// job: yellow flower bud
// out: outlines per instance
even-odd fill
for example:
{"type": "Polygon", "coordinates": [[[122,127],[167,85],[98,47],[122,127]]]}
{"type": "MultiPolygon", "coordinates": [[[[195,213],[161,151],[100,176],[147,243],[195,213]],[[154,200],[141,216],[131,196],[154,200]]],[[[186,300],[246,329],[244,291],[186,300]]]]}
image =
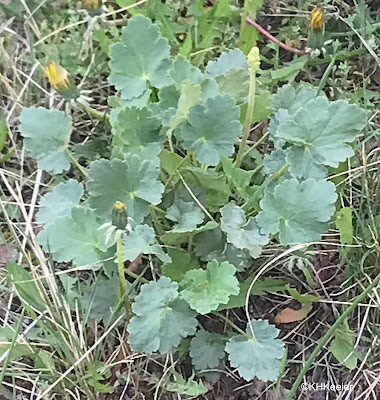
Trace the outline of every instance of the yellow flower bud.
{"type": "Polygon", "coordinates": [[[53,61],[51,61],[46,69],[46,74],[48,78],[51,85],[55,90],[60,91],[69,89],[70,85],[71,85],[71,81],[69,73],[62,67],[57,63],[53,61]]]}
{"type": "Polygon", "coordinates": [[[310,26],[311,30],[315,31],[319,31],[323,29],[324,23],[324,12],[323,7],[320,7],[316,6],[311,13],[310,20],[310,26]]]}
{"type": "Polygon", "coordinates": [[[116,226],[119,230],[120,229],[124,230],[126,227],[128,223],[128,215],[127,206],[123,203],[119,201],[115,201],[114,207],[112,211],[112,217],[111,215],[112,221],[112,225],[116,226]]]}
{"type": "Polygon", "coordinates": [[[123,203],[119,201],[116,201],[114,207],[117,210],[127,210],[127,206],[123,203]]]}
{"type": "Polygon", "coordinates": [[[248,64],[251,71],[251,73],[257,72],[260,68],[260,55],[259,50],[257,46],[253,46],[249,53],[247,57],[248,61],[248,64]]]}
{"type": "Polygon", "coordinates": [[[84,9],[89,10],[96,10],[100,8],[101,4],[101,0],[82,0],[82,5],[84,9]]]}

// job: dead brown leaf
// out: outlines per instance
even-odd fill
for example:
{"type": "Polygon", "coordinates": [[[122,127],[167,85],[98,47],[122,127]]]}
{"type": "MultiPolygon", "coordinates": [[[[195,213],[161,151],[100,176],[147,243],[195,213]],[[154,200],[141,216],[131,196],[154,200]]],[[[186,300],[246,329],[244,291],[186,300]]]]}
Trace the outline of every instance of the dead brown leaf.
{"type": "Polygon", "coordinates": [[[299,310],[295,310],[291,308],[286,308],[279,313],[275,318],[275,323],[279,324],[283,324],[295,322],[299,321],[305,318],[309,313],[312,309],[312,303],[306,303],[302,305],[302,306],[299,310]]]}

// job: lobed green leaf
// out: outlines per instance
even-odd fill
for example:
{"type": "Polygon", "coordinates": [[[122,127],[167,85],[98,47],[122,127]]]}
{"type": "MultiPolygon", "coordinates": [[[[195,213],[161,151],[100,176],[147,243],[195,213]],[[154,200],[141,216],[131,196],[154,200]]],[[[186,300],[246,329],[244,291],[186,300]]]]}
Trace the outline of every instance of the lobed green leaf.
{"type": "Polygon", "coordinates": [[[104,159],[92,162],[89,169],[89,180],[87,184],[87,188],[90,194],[89,203],[96,211],[99,216],[106,219],[110,219],[112,210],[116,201],[119,201],[127,205],[129,216],[138,224],[142,222],[144,218],[149,212],[149,204],[160,204],[164,187],[158,179],[159,173],[154,161],[141,160],[139,156],[135,155],[127,155],[123,161],[115,159],[111,161],[104,159]]]}
{"type": "Polygon", "coordinates": [[[168,40],[161,36],[158,26],[152,23],[150,19],[138,14],[130,20],[127,26],[123,28],[121,42],[114,44],[110,47],[110,65],[112,73],[110,77],[110,81],[117,89],[121,90],[122,98],[126,100],[131,100],[150,93],[149,84],[158,88],[165,86],[171,83],[171,79],[168,74],[168,70],[171,66],[170,53],[170,46],[168,40]]]}
{"type": "Polygon", "coordinates": [[[222,157],[228,157],[232,155],[234,151],[234,145],[237,141],[242,129],[239,119],[240,110],[229,96],[221,96],[219,95],[214,98],[210,98],[203,104],[196,105],[191,111],[188,118],[189,122],[183,126],[178,135],[179,139],[183,141],[183,147],[187,150],[194,151],[199,162],[209,165],[217,165],[222,157]]]}
{"type": "Polygon", "coordinates": [[[196,313],[190,309],[187,303],[183,300],[179,299],[178,288],[178,284],[165,277],[161,277],[157,282],[151,282],[142,286],[140,294],[136,298],[132,308],[134,314],[128,326],[128,331],[130,334],[129,340],[131,347],[134,351],[149,353],[156,352],[165,353],[170,351],[175,346],[179,345],[182,338],[195,333],[197,324],[196,313]]]}
{"type": "Polygon", "coordinates": [[[281,363],[280,361],[284,354],[284,344],[281,340],[277,339],[280,331],[265,320],[254,320],[253,318],[247,326],[246,332],[249,337],[242,335],[238,335],[231,338],[227,344],[225,350],[229,355],[229,359],[231,366],[237,368],[241,377],[248,381],[256,377],[261,380],[266,381],[270,380],[275,381],[279,375],[281,363]]]}
{"type": "Polygon", "coordinates": [[[70,159],[66,152],[70,139],[72,128],[72,119],[63,112],[58,110],[49,110],[41,107],[39,108],[31,107],[33,108],[26,108],[22,111],[20,119],[21,124],[20,129],[21,134],[24,138],[24,142],[25,148],[33,158],[37,159],[39,168],[55,174],[62,173],[70,168],[70,159]]]}
{"type": "Polygon", "coordinates": [[[189,303],[191,308],[202,314],[206,314],[217,309],[218,305],[227,303],[231,295],[237,295],[239,292],[239,282],[235,276],[236,268],[231,264],[227,262],[219,263],[216,259],[207,264],[207,270],[199,269],[188,271],[180,283],[180,296],[189,303]]]}
{"type": "Polygon", "coordinates": [[[279,233],[281,244],[298,243],[296,242],[305,243],[311,241],[318,241],[323,233],[327,232],[329,225],[329,221],[335,210],[334,204],[337,198],[334,184],[323,180],[310,179],[300,182],[293,178],[285,180],[280,183],[271,190],[267,190],[260,204],[262,210],[258,215],[256,219],[261,231],[266,234],[272,233],[273,234],[279,233]]]}

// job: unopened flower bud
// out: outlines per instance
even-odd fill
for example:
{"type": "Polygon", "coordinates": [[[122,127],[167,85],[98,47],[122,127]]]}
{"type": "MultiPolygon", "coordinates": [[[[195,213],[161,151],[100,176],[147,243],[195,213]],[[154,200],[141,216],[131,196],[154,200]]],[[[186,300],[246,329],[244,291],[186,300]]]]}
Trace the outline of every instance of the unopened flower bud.
{"type": "Polygon", "coordinates": [[[82,4],[83,8],[87,9],[88,10],[97,10],[101,5],[101,0],[82,0],[82,4]]]}
{"type": "Polygon", "coordinates": [[[51,61],[45,71],[49,81],[52,87],[59,93],[64,97],[70,99],[77,98],[79,94],[78,90],[75,85],[73,79],[69,73],[60,65],[54,61],[51,61]]]}
{"type": "Polygon", "coordinates": [[[112,224],[115,226],[119,229],[124,230],[126,227],[128,223],[128,215],[127,206],[123,203],[119,201],[116,201],[112,211],[112,224]]]}
{"type": "Polygon", "coordinates": [[[310,18],[310,26],[311,30],[315,31],[319,31],[323,29],[324,25],[324,12],[323,7],[320,7],[316,6],[311,13],[310,18]]]}
{"type": "Polygon", "coordinates": [[[251,72],[257,72],[260,68],[260,55],[259,50],[257,46],[253,46],[249,53],[247,57],[248,61],[249,69],[250,67],[251,72]]]}

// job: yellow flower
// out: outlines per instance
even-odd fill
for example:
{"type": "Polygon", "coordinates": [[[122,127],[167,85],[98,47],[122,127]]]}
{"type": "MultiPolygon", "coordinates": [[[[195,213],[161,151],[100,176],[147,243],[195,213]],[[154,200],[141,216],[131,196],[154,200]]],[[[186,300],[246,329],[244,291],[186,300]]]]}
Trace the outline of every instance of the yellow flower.
{"type": "Polygon", "coordinates": [[[316,6],[311,13],[310,22],[310,26],[311,30],[316,31],[322,30],[322,29],[324,25],[324,12],[323,7],[316,6]]]}
{"type": "Polygon", "coordinates": [[[69,73],[62,67],[57,63],[51,60],[48,66],[45,71],[51,85],[55,90],[60,91],[69,89],[71,85],[71,81],[69,73]]]}
{"type": "Polygon", "coordinates": [[[100,7],[101,3],[101,0],[82,0],[83,9],[84,8],[87,10],[96,10],[100,7]]]}
{"type": "Polygon", "coordinates": [[[117,210],[127,210],[127,206],[123,203],[119,201],[116,201],[114,207],[117,210]]]}

